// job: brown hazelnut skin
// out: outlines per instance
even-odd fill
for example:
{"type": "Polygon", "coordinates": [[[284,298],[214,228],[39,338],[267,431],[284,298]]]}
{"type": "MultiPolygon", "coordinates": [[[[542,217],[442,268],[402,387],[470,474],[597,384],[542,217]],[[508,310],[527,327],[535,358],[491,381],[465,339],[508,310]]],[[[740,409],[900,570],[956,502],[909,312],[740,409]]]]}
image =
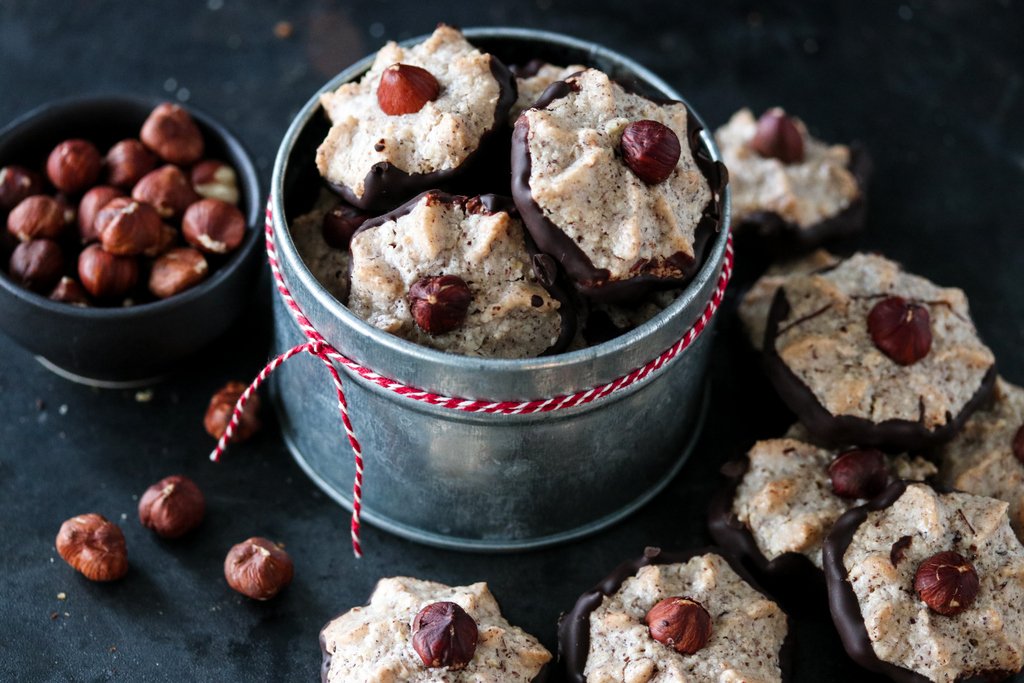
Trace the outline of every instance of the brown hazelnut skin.
{"type": "Polygon", "coordinates": [[[58,144],[52,151],[47,159],[46,172],[51,183],[60,191],[73,194],[83,191],[93,185],[98,181],[102,167],[102,157],[95,145],[85,140],[73,139],[58,144]]]}
{"type": "Polygon", "coordinates": [[[10,213],[7,218],[7,228],[9,232],[23,241],[39,238],[58,238],[65,228],[64,211],[60,203],[52,197],[41,195],[33,195],[21,201],[10,213]]]}
{"type": "Polygon", "coordinates": [[[152,265],[148,282],[148,288],[153,295],[162,299],[175,295],[192,287],[205,279],[209,270],[207,262],[202,253],[195,249],[188,247],[173,248],[157,258],[152,265]]]}
{"type": "Polygon", "coordinates": [[[434,76],[426,69],[408,64],[396,63],[386,68],[382,74],[377,91],[378,106],[386,115],[400,115],[418,112],[427,102],[437,99],[440,93],[440,85],[434,76]]]}
{"type": "Polygon", "coordinates": [[[162,221],[154,208],[144,202],[124,197],[119,197],[110,201],[100,210],[95,219],[94,226],[104,250],[111,254],[122,256],[131,256],[141,254],[160,242],[162,235],[162,221]]]}
{"type": "Polygon", "coordinates": [[[78,274],[83,287],[96,299],[109,299],[121,297],[128,293],[137,283],[139,272],[137,260],[133,257],[117,256],[104,251],[98,243],[87,246],[80,254],[78,261],[78,274]]]}
{"type": "Polygon", "coordinates": [[[640,120],[628,124],[623,131],[620,143],[620,150],[624,162],[640,180],[649,185],[655,185],[663,182],[671,176],[675,169],[681,154],[681,147],[678,137],[672,129],[658,122],[651,120],[640,120]]]}
{"type": "Polygon", "coordinates": [[[187,242],[201,251],[212,254],[224,254],[236,250],[244,239],[246,231],[246,221],[240,210],[231,204],[215,199],[203,199],[189,206],[182,221],[182,233],[187,242]]]}
{"type": "Polygon", "coordinates": [[[369,215],[347,204],[342,204],[330,210],[324,217],[322,223],[322,234],[326,242],[333,248],[344,250],[348,249],[352,237],[358,228],[368,219],[369,215]]]}
{"type": "Polygon", "coordinates": [[[472,294],[467,284],[459,276],[449,275],[423,277],[410,287],[407,298],[412,316],[417,326],[426,333],[433,335],[445,334],[454,330],[461,326],[465,319],[472,299],[472,294]]]}
{"type": "Polygon", "coordinates": [[[1024,425],[1021,425],[1016,432],[1012,441],[1011,447],[1014,455],[1018,461],[1024,464],[1024,425]]]}
{"type": "Polygon", "coordinates": [[[274,597],[291,582],[294,574],[294,567],[291,559],[282,548],[265,538],[253,537],[232,547],[225,559],[224,572],[227,582],[232,589],[254,600],[267,600],[274,597]]]}
{"type": "MultiPolygon", "coordinates": [[[[204,419],[204,427],[208,434],[217,439],[222,437],[230,420],[235,406],[238,400],[247,387],[240,382],[229,381],[211,397],[204,419]]],[[[247,402],[231,441],[235,443],[244,441],[252,437],[262,426],[259,418],[260,404],[258,395],[253,393],[247,402]]]]}
{"type": "Polygon", "coordinates": [[[219,199],[230,204],[237,205],[239,200],[239,192],[237,180],[237,175],[231,166],[223,162],[215,160],[206,160],[195,165],[192,169],[190,175],[192,185],[196,193],[203,198],[219,199]]]}
{"type": "Polygon", "coordinates": [[[112,581],[122,578],[128,571],[127,549],[124,536],[119,527],[98,514],[90,513],[71,518],[63,523],[56,539],[56,548],[61,557],[71,566],[90,580],[99,582],[112,581]]]}
{"type": "Polygon", "coordinates": [[[478,627],[474,619],[458,604],[451,602],[435,602],[426,606],[415,616],[412,626],[412,646],[427,668],[446,668],[453,671],[464,669],[473,658],[478,643],[478,627]]]}
{"type": "Polygon", "coordinates": [[[139,519],[142,525],[152,530],[161,537],[170,539],[179,538],[199,526],[205,515],[205,499],[200,489],[192,480],[180,475],[171,475],[152,485],[146,490],[140,499],[138,509],[139,519]]]}
{"type": "Polygon", "coordinates": [[[99,234],[95,227],[95,219],[101,209],[114,199],[125,196],[123,191],[118,188],[110,186],[96,186],[85,193],[80,201],[78,209],[78,226],[81,243],[86,244],[99,240],[99,234]]]}
{"type": "Polygon", "coordinates": [[[86,291],[78,281],[69,277],[62,277],[58,283],[50,293],[48,298],[51,300],[72,305],[86,307],[90,304],[86,291]]]}
{"type": "Polygon", "coordinates": [[[15,165],[11,165],[0,168],[0,212],[11,210],[26,198],[43,192],[43,182],[41,176],[31,170],[15,165]]]}
{"type": "Polygon", "coordinates": [[[12,280],[26,288],[40,293],[48,291],[60,280],[65,264],[62,251],[57,243],[49,239],[36,239],[18,244],[12,254],[9,263],[9,273],[12,280]]]}
{"type": "Polygon", "coordinates": [[[142,177],[133,188],[131,194],[134,199],[147,203],[154,207],[163,219],[179,220],[189,206],[200,199],[185,174],[177,167],[172,165],[164,165],[142,177]]]}
{"type": "Polygon", "coordinates": [[[750,143],[751,148],[762,157],[777,159],[785,164],[798,163],[802,162],[804,158],[804,145],[801,133],[795,122],[780,108],[773,108],[768,110],[758,119],[754,136],[750,143]]]}
{"type": "Polygon", "coordinates": [[[160,237],[157,243],[143,251],[143,255],[150,258],[156,258],[164,254],[177,244],[179,235],[179,231],[170,225],[163,223],[161,227],[160,237]]]}
{"type": "Polygon", "coordinates": [[[886,457],[881,451],[874,449],[853,449],[840,453],[830,464],[828,469],[833,491],[837,496],[847,499],[867,499],[872,498],[883,490],[888,483],[890,474],[886,457]]]}
{"type": "Polygon", "coordinates": [[[954,616],[968,609],[976,600],[980,587],[980,581],[972,564],[964,557],[954,551],[946,551],[935,554],[922,562],[915,573],[914,588],[919,597],[932,611],[944,616],[954,616]]]}
{"type": "Polygon", "coordinates": [[[671,597],[662,600],[652,607],[645,618],[651,637],[681,653],[689,655],[696,653],[706,645],[712,635],[712,620],[706,609],[698,602],[688,597],[671,597]]]}
{"type": "Polygon", "coordinates": [[[140,132],[140,139],[144,145],[162,159],[170,163],[186,166],[194,163],[202,157],[204,149],[203,137],[200,130],[188,112],[178,105],[165,102],[157,106],[150,114],[144,123],[140,132]]]}
{"type": "Polygon", "coordinates": [[[932,340],[930,313],[926,307],[897,296],[890,296],[876,303],[870,311],[867,320],[868,331],[875,346],[893,361],[900,365],[909,366],[924,358],[930,351],[932,340]]]}
{"type": "Polygon", "coordinates": [[[107,183],[125,189],[131,188],[145,175],[156,168],[158,161],[155,155],[151,152],[137,139],[129,138],[118,142],[109,149],[105,157],[105,161],[107,172],[107,183]]]}

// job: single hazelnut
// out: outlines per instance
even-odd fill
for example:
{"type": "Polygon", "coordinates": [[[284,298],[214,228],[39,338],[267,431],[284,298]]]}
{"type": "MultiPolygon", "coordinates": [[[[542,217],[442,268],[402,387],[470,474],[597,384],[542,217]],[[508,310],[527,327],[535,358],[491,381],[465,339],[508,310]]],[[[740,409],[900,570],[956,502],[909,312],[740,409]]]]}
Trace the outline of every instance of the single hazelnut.
{"type": "Polygon", "coordinates": [[[708,642],[712,633],[712,620],[706,609],[698,602],[688,597],[670,597],[660,601],[652,607],[645,617],[650,636],[655,640],[672,648],[682,654],[692,655],[702,649],[708,642]]]}
{"type": "MultiPolygon", "coordinates": [[[[204,427],[209,435],[217,439],[222,437],[226,429],[238,400],[247,387],[242,383],[234,381],[229,381],[211,397],[204,419],[204,427]]],[[[250,397],[242,414],[232,439],[233,443],[242,442],[252,437],[262,426],[259,418],[260,404],[258,395],[253,393],[250,397]]]]}
{"type": "Polygon", "coordinates": [[[116,198],[126,196],[119,188],[101,185],[91,189],[84,194],[79,204],[78,211],[78,223],[79,235],[83,244],[99,241],[99,234],[95,227],[95,219],[99,212],[111,201],[116,198]]]}
{"type": "Polygon", "coordinates": [[[911,365],[919,361],[929,353],[932,342],[932,334],[929,310],[920,304],[909,302],[900,296],[891,296],[880,301],[872,307],[867,319],[867,327],[872,340],[876,347],[892,360],[901,365],[911,365]]]}
{"type": "Polygon", "coordinates": [[[267,539],[260,537],[253,537],[232,547],[224,561],[224,573],[229,586],[236,591],[254,600],[267,600],[275,596],[291,582],[294,574],[294,568],[291,558],[282,548],[267,539]]]}
{"type": "Polygon", "coordinates": [[[236,250],[244,239],[246,231],[246,222],[244,216],[237,207],[217,199],[203,199],[191,205],[185,213],[182,223],[182,233],[188,243],[204,252],[214,254],[224,254],[236,250]]]}
{"type": "Polygon", "coordinates": [[[10,213],[7,218],[7,228],[9,232],[23,241],[39,238],[56,238],[62,233],[65,227],[63,206],[53,198],[45,195],[33,195],[21,201],[10,213]]]}
{"type": "Polygon", "coordinates": [[[180,475],[171,475],[152,485],[146,490],[140,499],[138,509],[140,523],[164,538],[178,538],[197,527],[203,520],[205,513],[205,499],[199,488],[192,480],[180,475]]]}
{"type": "Polygon", "coordinates": [[[953,551],[944,551],[936,554],[923,561],[918,567],[914,580],[914,588],[920,598],[932,611],[945,616],[954,616],[968,609],[974,602],[980,590],[979,578],[972,564],[964,557],[953,551]]]}
{"type": "Polygon", "coordinates": [[[678,137],[672,129],[658,122],[650,120],[640,120],[627,125],[623,131],[620,144],[621,154],[624,162],[640,180],[649,185],[654,185],[665,181],[672,175],[681,155],[681,147],[678,137]]]}
{"type": "Polygon", "coordinates": [[[839,497],[847,499],[869,499],[877,495],[886,487],[890,476],[888,464],[885,456],[881,451],[874,449],[852,449],[841,453],[829,464],[828,470],[833,492],[839,497]]]}
{"type": "Polygon", "coordinates": [[[78,273],[81,283],[92,296],[101,299],[110,299],[124,296],[134,287],[138,279],[139,272],[137,260],[133,257],[117,256],[104,251],[99,244],[91,244],[80,253],[78,261],[78,273]]]}
{"type": "Polygon", "coordinates": [[[179,220],[189,206],[200,199],[185,175],[177,166],[165,165],[142,177],[133,188],[131,194],[134,199],[147,203],[154,207],[163,219],[179,220]]]}
{"type": "Polygon", "coordinates": [[[127,553],[124,535],[119,527],[98,514],[90,513],[71,518],[63,523],[56,539],[56,548],[61,557],[72,567],[91,581],[112,581],[122,578],[128,571],[127,553]]]}
{"type": "Polygon", "coordinates": [[[444,601],[429,604],[417,613],[412,624],[412,646],[427,668],[446,668],[451,671],[463,670],[473,658],[478,643],[478,627],[474,619],[460,606],[453,602],[444,601]]]}
{"type": "Polygon", "coordinates": [[[427,334],[438,335],[453,331],[462,325],[466,317],[472,298],[472,293],[463,279],[453,275],[423,277],[409,288],[408,299],[410,311],[417,326],[427,334]]]}
{"type": "Polygon", "coordinates": [[[170,163],[182,165],[191,165],[202,157],[204,149],[203,137],[199,128],[186,110],[174,103],[162,103],[154,109],[144,123],[140,133],[141,142],[159,157],[170,163]]]}
{"type": "Polygon", "coordinates": [[[55,241],[48,239],[36,239],[18,244],[11,255],[9,263],[9,273],[12,280],[26,288],[40,293],[48,291],[59,281],[64,269],[64,257],[61,249],[55,241]]]}
{"type": "Polygon", "coordinates": [[[23,167],[15,165],[11,165],[0,168],[0,212],[10,211],[26,198],[43,192],[43,184],[42,179],[38,174],[23,167]]]}
{"type": "Polygon", "coordinates": [[[83,191],[97,183],[102,167],[102,157],[95,145],[85,140],[73,139],[58,144],[52,151],[47,159],[46,172],[52,184],[60,191],[73,194],[83,191]]]}
{"type": "Polygon", "coordinates": [[[171,249],[156,259],[152,265],[149,277],[148,286],[151,293],[155,296],[162,299],[175,295],[196,285],[204,279],[208,272],[208,264],[203,254],[194,248],[183,247],[171,249]]]}
{"type": "Polygon", "coordinates": [[[1024,464],[1024,425],[1022,425],[1016,432],[1012,442],[1012,450],[1018,461],[1024,464]]]}
{"type": "Polygon", "coordinates": [[[118,142],[109,149],[105,158],[107,173],[107,183],[125,189],[130,189],[143,177],[156,168],[157,158],[139,140],[130,138],[118,142]]]}
{"type": "Polygon", "coordinates": [[[801,132],[792,118],[787,115],[781,108],[772,108],[767,111],[758,119],[755,134],[750,143],[751,147],[762,157],[777,159],[785,164],[798,163],[802,162],[804,158],[804,142],[801,132]]]}
{"type": "Polygon", "coordinates": [[[237,205],[239,201],[239,192],[236,172],[230,165],[216,160],[206,160],[194,166],[191,172],[191,183],[196,193],[203,198],[218,199],[233,205],[237,205]]]}
{"type": "Polygon", "coordinates": [[[386,115],[400,115],[418,112],[427,102],[437,99],[440,93],[440,85],[434,76],[427,70],[413,65],[397,63],[386,68],[382,74],[377,91],[377,97],[380,108],[386,115]]]}
{"type": "Polygon", "coordinates": [[[49,299],[60,302],[82,307],[86,307],[90,304],[85,290],[78,281],[70,277],[65,277],[61,278],[49,295],[49,299]]]}
{"type": "Polygon", "coordinates": [[[150,258],[155,258],[164,254],[177,244],[179,235],[179,231],[175,228],[163,222],[161,226],[160,238],[156,244],[143,251],[143,255],[150,258]]]}
{"type": "Polygon", "coordinates": [[[156,210],[147,203],[124,197],[119,197],[113,199],[100,210],[95,219],[94,226],[104,250],[111,254],[122,256],[138,255],[158,244],[161,239],[162,229],[162,222],[156,210]]]}
{"type": "Polygon", "coordinates": [[[324,216],[322,224],[322,234],[327,244],[333,248],[347,250],[354,232],[370,217],[349,204],[340,204],[332,209],[324,216]]]}

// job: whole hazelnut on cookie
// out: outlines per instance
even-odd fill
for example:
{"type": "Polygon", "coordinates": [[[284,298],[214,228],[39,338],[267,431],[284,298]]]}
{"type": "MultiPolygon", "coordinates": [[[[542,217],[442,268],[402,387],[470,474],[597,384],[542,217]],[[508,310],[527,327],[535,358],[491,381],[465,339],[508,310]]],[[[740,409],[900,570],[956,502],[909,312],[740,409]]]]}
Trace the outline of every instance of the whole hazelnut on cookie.
{"type": "Polygon", "coordinates": [[[971,562],[958,553],[951,551],[944,551],[936,554],[923,561],[917,569],[914,580],[914,588],[920,598],[932,611],[944,616],[953,616],[961,613],[973,605],[980,589],[979,578],[971,562]]]}
{"type": "Polygon", "coordinates": [[[265,538],[253,537],[232,547],[224,561],[224,573],[229,586],[236,591],[254,600],[267,600],[275,596],[291,582],[294,574],[294,568],[291,558],[282,548],[265,538]]]}
{"type": "Polygon", "coordinates": [[[182,233],[187,242],[201,251],[212,254],[224,254],[236,250],[244,239],[246,231],[246,221],[240,210],[236,207],[223,201],[215,199],[203,199],[191,205],[185,213],[182,223],[182,233]]]}
{"type": "Polygon", "coordinates": [[[39,238],[56,238],[63,232],[65,225],[63,208],[59,202],[53,198],[45,195],[33,195],[22,200],[10,213],[7,218],[7,230],[14,236],[23,241],[39,238]]]}
{"type": "Polygon", "coordinates": [[[78,261],[78,275],[83,286],[92,296],[101,299],[111,299],[125,296],[136,284],[139,272],[137,260],[133,257],[117,256],[106,252],[98,243],[87,246],[80,254],[78,261]]]}
{"type": "Polygon", "coordinates": [[[451,671],[463,670],[473,658],[478,643],[478,628],[474,619],[460,606],[453,602],[444,601],[432,603],[423,608],[415,617],[412,624],[412,646],[427,668],[446,668],[451,671]]]}
{"type": "Polygon", "coordinates": [[[164,538],[178,538],[197,527],[203,520],[205,513],[205,499],[199,488],[192,480],[180,475],[173,475],[163,479],[149,487],[140,499],[138,509],[140,523],[164,538]]]}
{"type": "Polygon", "coordinates": [[[155,208],[162,219],[178,220],[193,203],[199,200],[199,196],[184,173],[177,166],[165,165],[142,176],[131,192],[133,198],[139,201],[148,203],[155,208]]]}
{"type": "MultiPolygon", "coordinates": [[[[239,382],[230,381],[214,394],[209,403],[204,419],[204,426],[208,434],[217,439],[221,438],[226,430],[235,406],[247,386],[239,382]]],[[[258,395],[254,393],[249,397],[231,441],[235,443],[247,440],[261,428],[261,423],[259,417],[260,404],[258,395]]]]}
{"type": "Polygon", "coordinates": [[[767,110],[758,120],[755,133],[750,145],[761,157],[777,159],[786,164],[803,162],[804,156],[804,144],[802,135],[795,122],[780,107],[767,110]]]}
{"type": "Polygon", "coordinates": [[[465,320],[472,298],[472,294],[467,284],[459,276],[449,275],[423,277],[409,288],[408,301],[413,319],[418,327],[429,334],[434,335],[444,334],[460,327],[465,320]]]}
{"type": "Polygon", "coordinates": [[[99,178],[103,161],[98,149],[89,141],[78,139],[71,139],[58,144],[49,155],[46,166],[46,173],[52,184],[60,191],[73,194],[83,191],[96,183],[99,178]]]}
{"type": "Polygon", "coordinates": [[[161,240],[161,220],[155,209],[147,203],[123,197],[119,197],[112,200],[101,209],[94,220],[94,226],[104,250],[111,254],[122,256],[138,255],[149,249],[161,240]]]}
{"type": "Polygon", "coordinates": [[[61,557],[71,566],[90,580],[100,582],[121,579],[128,571],[127,551],[124,536],[119,527],[98,514],[91,513],[74,517],[64,522],[61,527],[56,539],[56,548],[61,557]]]}
{"type": "Polygon", "coordinates": [[[41,293],[51,289],[59,280],[64,268],[64,256],[57,243],[49,239],[34,239],[20,244],[15,248],[10,258],[8,271],[12,280],[26,288],[41,293]]]}
{"type": "Polygon", "coordinates": [[[678,137],[669,127],[652,120],[640,120],[627,125],[623,131],[620,143],[620,149],[624,163],[646,184],[655,185],[667,180],[675,169],[681,155],[681,147],[678,137]]]}
{"type": "Polygon", "coordinates": [[[712,632],[712,622],[709,613],[699,602],[687,597],[670,597],[660,601],[651,608],[645,618],[651,637],[655,640],[674,649],[680,653],[689,655],[697,652],[707,644],[712,632]]]}
{"type": "Polygon", "coordinates": [[[928,309],[920,304],[908,301],[902,297],[892,296],[880,301],[870,310],[867,321],[868,329],[875,346],[891,359],[901,365],[912,365],[926,356],[930,350],[932,342],[931,320],[928,309]]]}
{"type": "Polygon", "coordinates": [[[427,70],[413,65],[398,63],[386,68],[381,76],[377,91],[378,104],[383,112],[389,116],[416,113],[429,101],[436,100],[440,92],[440,85],[434,76],[427,70]]]}
{"type": "Polygon", "coordinates": [[[877,449],[852,449],[839,454],[829,465],[828,472],[832,485],[833,492],[841,498],[852,499],[866,499],[873,498],[885,488],[889,480],[889,469],[885,455],[877,449]]]}
{"type": "Polygon", "coordinates": [[[137,139],[125,139],[112,146],[108,151],[105,158],[107,173],[107,182],[111,185],[126,189],[130,189],[144,176],[157,167],[157,157],[151,152],[137,139]]]}
{"type": "Polygon", "coordinates": [[[188,112],[178,105],[171,103],[162,103],[154,109],[144,123],[140,133],[142,143],[164,161],[180,165],[189,165],[199,160],[203,156],[204,146],[202,133],[188,112]]]}

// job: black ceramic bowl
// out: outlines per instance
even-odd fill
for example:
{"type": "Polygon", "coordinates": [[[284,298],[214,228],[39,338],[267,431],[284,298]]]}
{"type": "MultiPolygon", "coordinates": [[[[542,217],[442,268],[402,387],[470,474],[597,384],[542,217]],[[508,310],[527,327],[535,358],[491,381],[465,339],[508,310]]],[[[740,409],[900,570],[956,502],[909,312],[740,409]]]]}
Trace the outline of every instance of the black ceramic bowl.
{"type": "MultiPolygon", "coordinates": [[[[262,232],[262,202],[257,173],[248,153],[231,133],[207,116],[188,107],[201,130],[206,144],[206,157],[220,159],[232,165],[237,172],[240,195],[239,207],[247,219],[248,233],[241,246],[202,283],[168,299],[126,307],[84,308],[51,301],[12,282],[7,275],[7,263],[0,265],[0,330],[33,354],[46,367],[67,378],[97,386],[116,387],[138,386],[153,382],[167,373],[174,365],[224,333],[254,294],[262,232]]],[[[66,138],[84,138],[94,142],[103,151],[122,138],[137,137],[143,122],[159,101],[139,98],[102,96],[74,99],[47,104],[29,112],[0,131],[0,168],[11,163],[42,170],[50,150],[66,138]]]]}

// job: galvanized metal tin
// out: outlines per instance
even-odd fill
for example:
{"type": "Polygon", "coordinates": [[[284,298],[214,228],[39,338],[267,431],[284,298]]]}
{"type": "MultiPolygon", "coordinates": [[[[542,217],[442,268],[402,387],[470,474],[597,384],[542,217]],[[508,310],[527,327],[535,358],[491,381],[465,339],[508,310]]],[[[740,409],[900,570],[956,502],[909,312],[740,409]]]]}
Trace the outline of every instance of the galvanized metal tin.
{"type": "MultiPolygon", "coordinates": [[[[342,369],[353,425],[365,451],[364,521],[417,542],[465,550],[510,551],[555,544],[599,530],[635,510],[663,488],[683,464],[699,432],[706,402],[704,381],[713,337],[709,329],[661,370],[624,391],[580,407],[530,415],[471,414],[417,402],[391,392],[342,369]]],[[[608,382],[643,365],[677,341],[699,316],[715,289],[725,257],[726,231],[718,235],[704,266],[678,299],[657,318],[609,342],[571,353],[526,360],[490,360],[447,354],[407,342],[368,325],[327,293],[300,260],[288,232],[288,220],[303,212],[319,182],[312,158],[328,127],[318,102],[319,95],[363,74],[373,59],[369,56],[339,74],[306,103],[289,128],[279,150],[272,179],[273,226],[281,269],[292,295],[318,331],[341,353],[376,372],[411,386],[444,395],[495,400],[528,400],[564,394],[608,382]]],[[[353,457],[341,427],[334,390],[319,360],[302,355],[275,372],[274,398],[286,443],[301,466],[326,493],[351,510],[353,457]]],[[[600,46],[553,33],[518,29],[466,29],[471,41],[511,64],[538,57],[554,63],[593,65],[654,95],[683,100],[674,89],[642,66],[600,46]]],[[[275,291],[275,348],[280,353],[306,340],[275,291]]],[[[702,137],[713,159],[721,158],[708,132],[702,137]]],[[[726,189],[724,225],[729,220],[726,189]]]]}

